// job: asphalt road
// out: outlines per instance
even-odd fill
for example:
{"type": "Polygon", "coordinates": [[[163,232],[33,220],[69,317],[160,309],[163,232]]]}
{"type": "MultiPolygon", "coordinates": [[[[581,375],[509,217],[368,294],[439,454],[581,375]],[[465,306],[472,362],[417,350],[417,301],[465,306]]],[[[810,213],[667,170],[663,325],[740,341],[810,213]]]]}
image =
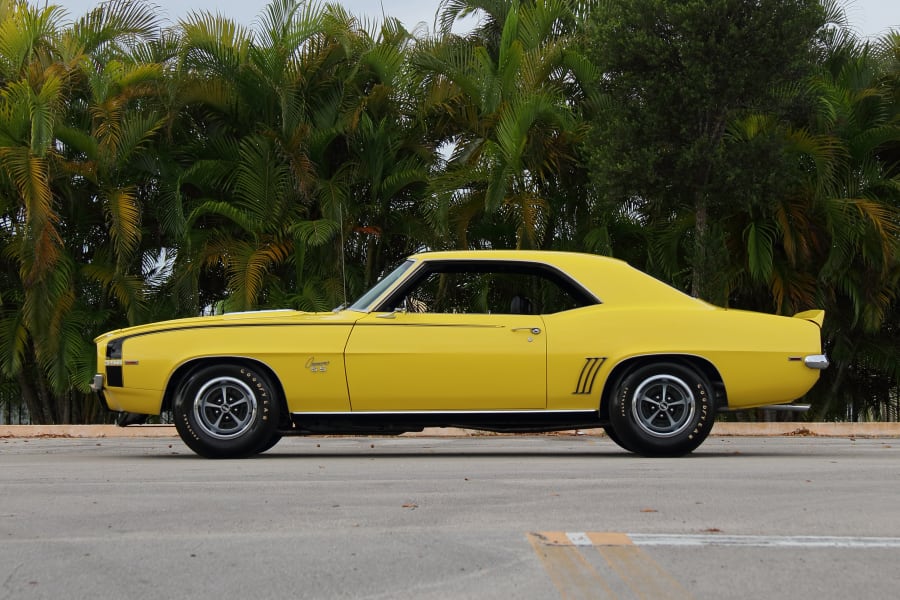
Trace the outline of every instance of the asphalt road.
{"type": "Polygon", "coordinates": [[[625,454],[605,438],[588,436],[483,437],[465,438],[289,438],[261,457],[236,461],[211,461],[195,457],[176,439],[0,439],[0,599],[239,598],[768,598],[896,598],[900,581],[900,439],[710,438],[694,455],[680,459],[645,459],[625,454]]]}

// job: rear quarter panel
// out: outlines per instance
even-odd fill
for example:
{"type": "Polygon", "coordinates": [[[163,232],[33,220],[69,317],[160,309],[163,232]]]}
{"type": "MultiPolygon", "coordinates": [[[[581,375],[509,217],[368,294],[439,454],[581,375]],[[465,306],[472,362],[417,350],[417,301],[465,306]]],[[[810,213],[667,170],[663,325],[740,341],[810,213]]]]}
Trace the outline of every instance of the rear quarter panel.
{"type": "Polygon", "coordinates": [[[802,396],[818,379],[818,371],[805,367],[801,357],[821,352],[820,330],[817,325],[801,319],[722,309],[699,303],[691,307],[668,308],[660,306],[619,307],[601,305],[545,316],[548,335],[548,407],[560,409],[596,409],[605,383],[616,366],[634,358],[652,355],[685,355],[701,357],[711,363],[720,375],[725,386],[729,408],[743,408],[790,401],[802,396]],[[600,363],[590,390],[583,381],[592,359],[600,363]]]}

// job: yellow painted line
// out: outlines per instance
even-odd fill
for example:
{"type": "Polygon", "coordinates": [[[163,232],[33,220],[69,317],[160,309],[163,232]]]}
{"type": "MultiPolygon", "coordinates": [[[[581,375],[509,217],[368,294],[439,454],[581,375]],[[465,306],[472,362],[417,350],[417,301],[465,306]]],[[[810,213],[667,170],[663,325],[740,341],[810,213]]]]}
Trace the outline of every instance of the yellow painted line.
{"type": "Polygon", "coordinates": [[[538,537],[541,544],[545,546],[568,546],[573,545],[564,532],[541,532],[539,533],[529,533],[529,538],[536,536],[538,537]]]}
{"type": "Polygon", "coordinates": [[[628,534],[616,532],[551,532],[528,533],[529,541],[542,562],[562,598],[618,598],[613,589],[617,583],[605,580],[583,555],[580,548],[594,547],[604,559],[610,570],[634,597],[644,600],[687,600],[692,598],[691,594],[671,575],[635,544],[628,534]]]}
{"type": "Polygon", "coordinates": [[[619,577],[634,593],[637,598],[644,600],[683,600],[692,598],[691,594],[669,573],[637,545],[596,545],[597,550],[606,561],[610,567],[619,577]]]}
{"type": "Polygon", "coordinates": [[[635,545],[632,539],[627,533],[607,532],[589,532],[585,534],[592,541],[594,546],[624,546],[635,545]]]}
{"type": "Polygon", "coordinates": [[[613,599],[617,598],[607,583],[563,532],[544,532],[542,533],[528,533],[527,538],[560,595],[561,599],[613,599]]]}

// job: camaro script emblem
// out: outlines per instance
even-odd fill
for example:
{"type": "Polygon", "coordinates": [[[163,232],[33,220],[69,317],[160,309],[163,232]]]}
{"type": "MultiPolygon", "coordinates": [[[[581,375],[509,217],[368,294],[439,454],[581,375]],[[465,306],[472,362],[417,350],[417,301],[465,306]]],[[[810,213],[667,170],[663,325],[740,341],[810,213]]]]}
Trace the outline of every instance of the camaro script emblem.
{"type": "Polygon", "coordinates": [[[327,371],[330,361],[316,361],[314,357],[310,356],[305,365],[306,369],[313,373],[323,373],[327,371]]]}

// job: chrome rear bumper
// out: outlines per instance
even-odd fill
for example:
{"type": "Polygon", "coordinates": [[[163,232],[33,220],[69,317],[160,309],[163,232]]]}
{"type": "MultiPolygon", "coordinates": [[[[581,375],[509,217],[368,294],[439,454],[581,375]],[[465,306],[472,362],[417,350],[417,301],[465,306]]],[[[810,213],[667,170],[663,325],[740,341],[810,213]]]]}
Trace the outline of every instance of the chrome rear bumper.
{"type": "Polygon", "coordinates": [[[803,358],[804,365],[812,369],[822,370],[827,369],[830,363],[826,355],[822,354],[815,355],[809,355],[803,358]]]}

